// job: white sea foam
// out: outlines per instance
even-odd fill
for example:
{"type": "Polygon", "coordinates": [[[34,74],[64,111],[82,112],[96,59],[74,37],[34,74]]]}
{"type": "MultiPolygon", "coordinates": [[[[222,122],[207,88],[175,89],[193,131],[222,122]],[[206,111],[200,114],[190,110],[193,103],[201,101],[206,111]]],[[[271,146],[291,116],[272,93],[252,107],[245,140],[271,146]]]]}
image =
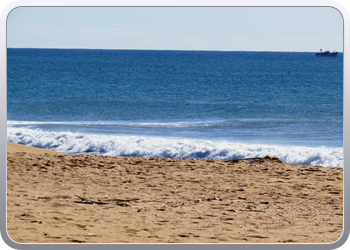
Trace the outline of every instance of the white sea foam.
{"type": "Polygon", "coordinates": [[[89,126],[115,126],[138,127],[153,127],[157,128],[162,127],[176,128],[176,127],[180,128],[185,127],[194,127],[219,126],[225,126],[226,122],[163,122],[165,123],[157,122],[144,122],[132,123],[122,122],[118,123],[112,122],[50,122],[30,121],[8,121],[7,124],[8,126],[31,125],[66,125],[89,126]]]}
{"type": "Polygon", "coordinates": [[[311,165],[319,165],[329,167],[337,166],[343,168],[343,148],[282,146],[270,145],[256,144],[236,143],[224,141],[214,141],[190,139],[159,137],[129,136],[118,136],[74,133],[70,132],[50,132],[24,127],[16,127],[8,126],[7,131],[7,140],[13,142],[36,147],[45,148],[57,151],[70,153],[93,154],[101,154],[113,156],[121,155],[126,156],[168,157],[175,158],[199,158],[229,160],[244,158],[262,157],[267,155],[272,156],[276,156],[286,162],[294,164],[311,165]]]}
{"type": "MultiPolygon", "coordinates": [[[[290,119],[274,119],[271,118],[267,119],[245,119],[223,120],[214,120],[192,121],[164,122],[100,122],[52,122],[30,121],[7,121],[7,126],[36,125],[68,125],[87,126],[115,126],[138,127],[143,127],[150,128],[148,127],[161,128],[179,128],[202,127],[230,127],[245,126],[254,124],[271,123],[284,123],[291,124],[289,123],[301,122],[290,119]]],[[[309,120],[305,120],[304,122],[312,123],[317,121],[309,120]]]]}

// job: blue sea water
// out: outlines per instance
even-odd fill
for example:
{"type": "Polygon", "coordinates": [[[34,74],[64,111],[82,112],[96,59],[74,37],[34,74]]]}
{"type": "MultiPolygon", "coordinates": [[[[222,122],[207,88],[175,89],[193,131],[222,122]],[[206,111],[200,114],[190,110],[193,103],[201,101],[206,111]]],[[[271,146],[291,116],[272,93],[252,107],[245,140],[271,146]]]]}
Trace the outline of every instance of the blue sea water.
{"type": "Polygon", "coordinates": [[[343,167],[343,53],[334,58],[319,58],[313,53],[281,52],[170,51],[57,49],[17,49],[7,48],[7,137],[8,141],[70,153],[191,158],[235,159],[271,155],[291,163],[343,167]]]}

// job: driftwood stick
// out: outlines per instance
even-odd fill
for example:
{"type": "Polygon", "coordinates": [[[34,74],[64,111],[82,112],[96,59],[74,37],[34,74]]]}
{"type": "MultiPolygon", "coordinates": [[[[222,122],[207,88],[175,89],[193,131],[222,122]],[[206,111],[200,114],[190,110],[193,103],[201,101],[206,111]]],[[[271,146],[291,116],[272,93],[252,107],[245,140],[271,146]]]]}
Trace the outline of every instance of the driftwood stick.
{"type": "Polygon", "coordinates": [[[78,195],[74,195],[84,201],[91,201],[87,199],[79,196],[78,195]]]}
{"type": "MultiPolygon", "coordinates": [[[[75,201],[75,203],[88,204],[99,204],[97,205],[110,204],[108,203],[99,201],[95,201],[87,199],[83,197],[76,195],[74,195],[82,200],[80,201],[75,201]]],[[[131,206],[123,202],[127,202],[139,200],[141,199],[137,198],[131,198],[129,199],[108,199],[108,201],[113,201],[117,202],[116,204],[120,206],[131,206]]]]}
{"type": "Polygon", "coordinates": [[[38,199],[71,199],[71,197],[69,196],[60,196],[48,197],[44,196],[46,197],[38,197],[38,199]]]}
{"type": "Polygon", "coordinates": [[[94,204],[94,202],[88,201],[74,201],[74,203],[88,204],[94,204]]]}
{"type": "Polygon", "coordinates": [[[76,196],[82,200],[83,201],[74,201],[75,203],[88,204],[97,204],[99,205],[108,204],[108,203],[97,201],[89,200],[85,198],[81,197],[77,195],[74,196],[76,196]]]}
{"type": "Polygon", "coordinates": [[[108,201],[125,202],[127,202],[139,200],[139,198],[133,198],[131,199],[108,199],[108,201]]]}

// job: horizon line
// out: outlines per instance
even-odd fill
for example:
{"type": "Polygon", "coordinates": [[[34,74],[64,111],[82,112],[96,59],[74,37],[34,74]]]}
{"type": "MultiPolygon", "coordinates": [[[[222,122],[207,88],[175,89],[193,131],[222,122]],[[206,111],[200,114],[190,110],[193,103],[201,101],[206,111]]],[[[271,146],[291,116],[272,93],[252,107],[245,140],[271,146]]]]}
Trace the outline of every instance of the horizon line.
{"type": "MultiPolygon", "coordinates": [[[[128,49],[122,48],[124,49],[106,48],[59,48],[51,47],[53,48],[47,47],[48,48],[34,47],[7,47],[7,49],[60,49],[65,50],[63,49],[70,50],[75,50],[73,49],[80,50],[123,50],[152,51],[198,51],[219,52],[297,52],[302,53],[300,52],[309,53],[315,53],[319,51],[298,51],[278,50],[216,50],[197,49],[199,50],[193,49],[128,49]]],[[[343,53],[343,51],[342,51],[338,51],[336,52],[343,53]]]]}

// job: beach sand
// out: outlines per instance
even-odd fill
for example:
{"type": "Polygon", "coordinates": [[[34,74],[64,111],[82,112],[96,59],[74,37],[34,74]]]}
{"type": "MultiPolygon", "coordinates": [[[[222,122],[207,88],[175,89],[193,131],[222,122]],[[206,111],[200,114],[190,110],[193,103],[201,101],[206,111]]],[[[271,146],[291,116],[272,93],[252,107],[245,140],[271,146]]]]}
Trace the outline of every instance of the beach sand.
{"type": "Polygon", "coordinates": [[[274,243],[282,242],[315,243],[329,243],[339,240],[343,230],[343,169],[289,164],[272,157],[231,161],[127,157],[117,157],[82,155],[71,155],[9,143],[7,149],[7,226],[8,234],[12,240],[22,243],[70,243],[74,242],[101,243],[274,243]]]}

